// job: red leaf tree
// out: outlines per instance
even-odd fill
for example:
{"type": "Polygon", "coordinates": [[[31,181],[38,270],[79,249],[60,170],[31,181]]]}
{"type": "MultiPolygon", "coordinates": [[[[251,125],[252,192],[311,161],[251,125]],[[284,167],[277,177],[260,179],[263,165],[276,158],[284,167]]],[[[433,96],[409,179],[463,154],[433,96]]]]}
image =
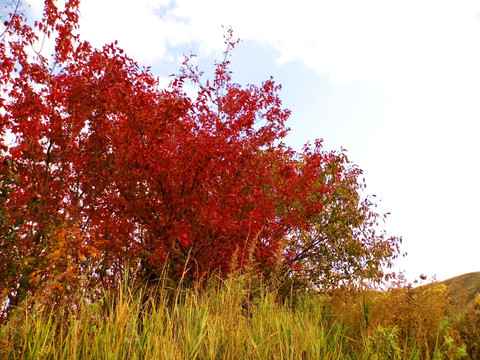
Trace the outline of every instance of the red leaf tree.
{"type": "Polygon", "coordinates": [[[361,171],[348,162],[344,154],[323,151],[320,140],[299,154],[283,144],[289,111],[282,108],[278,93],[280,87],[271,78],[259,86],[242,86],[233,82],[230,75],[228,56],[235,44],[229,31],[226,38],[225,60],[216,64],[214,78],[204,84],[201,72],[186,60],[180,73],[166,90],[161,89],[156,78],[146,69],[142,69],[113,43],[97,50],[78,38],[78,1],[70,0],[61,11],[52,1],[45,1],[44,18],[31,29],[18,14],[13,16],[0,45],[1,123],[2,168],[0,285],[3,303],[15,304],[27,295],[37,293],[42,284],[54,284],[50,288],[57,292],[65,291],[86,274],[96,281],[113,281],[128,267],[140,271],[147,279],[155,279],[167,265],[172,277],[179,277],[188,268],[189,276],[196,277],[215,273],[224,274],[233,268],[252,267],[266,274],[274,268],[280,268],[287,277],[301,276],[319,284],[362,278],[382,279],[384,267],[396,256],[400,239],[374,233],[376,215],[369,200],[361,200],[360,191],[363,187],[357,180],[361,171]],[[48,57],[33,51],[39,36],[55,39],[55,53],[48,57]],[[184,90],[186,82],[199,90],[196,98],[189,97],[184,90]]]}

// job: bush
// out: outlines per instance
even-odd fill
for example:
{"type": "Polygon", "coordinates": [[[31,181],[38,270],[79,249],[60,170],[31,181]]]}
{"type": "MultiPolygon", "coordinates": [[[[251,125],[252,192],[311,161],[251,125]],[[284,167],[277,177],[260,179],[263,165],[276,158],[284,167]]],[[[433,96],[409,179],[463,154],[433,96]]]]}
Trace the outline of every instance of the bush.
{"type": "Polygon", "coordinates": [[[464,312],[458,316],[455,327],[464,343],[465,343],[467,352],[472,360],[480,359],[480,293],[475,297],[474,301],[469,304],[464,312]]]}

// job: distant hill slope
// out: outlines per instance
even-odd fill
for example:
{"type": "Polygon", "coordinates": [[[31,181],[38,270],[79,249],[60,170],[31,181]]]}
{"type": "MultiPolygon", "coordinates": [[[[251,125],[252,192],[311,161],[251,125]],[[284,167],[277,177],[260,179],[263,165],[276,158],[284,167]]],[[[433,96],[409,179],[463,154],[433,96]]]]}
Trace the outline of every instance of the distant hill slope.
{"type": "Polygon", "coordinates": [[[452,299],[453,305],[458,308],[463,308],[467,304],[474,300],[475,296],[480,293],[480,272],[474,272],[465,274],[442,281],[439,281],[424,285],[419,287],[419,289],[443,284],[447,286],[447,292],[448,296],[452,299]]]}

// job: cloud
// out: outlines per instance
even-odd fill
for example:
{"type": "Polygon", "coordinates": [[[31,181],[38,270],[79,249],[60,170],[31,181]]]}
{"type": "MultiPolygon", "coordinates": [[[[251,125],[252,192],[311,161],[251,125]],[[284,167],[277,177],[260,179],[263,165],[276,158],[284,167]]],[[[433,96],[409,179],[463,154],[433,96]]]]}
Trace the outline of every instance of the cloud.
{"type": "MultiPolygon", "coordinates": [[[[306,0],[289,1],[257,0],[232,1],[226,0],[143,0],[133,3],[126,0],[82,0],[81,5],[81,24],[83,37],[92,41],[98,46],[118,40],[121,46],[133,57],[141,61],[150,62],[169,55],[168,47],[195,43],[199,44],[201,51],[206,54],[223,49],[222,25],[233,26],[236,36],[246,40],[255,40],[271,46],[279,51],[279,64],[298,59],[319,73],[327,74],[333,84],[345,82],[358,81],[383,88],[404,87],[414,80],[421,84],[458,82],[459,76],[448,69],[456,68],[461,78],[465,78],[468,72],[472,71],[478,76],[479,49],[477,45],[480,32],[477,13],[480,7],[476,2],[461,1],[453,5],[446,1],[416,1],[408,0],[399,2],[371,1],[323,1],[313,2],[306,0]]],[[[30,0],[33,7],[38,10],[41,6],[42,0],[30,0]]]]}
{"type": "MultiPolygon", "coordinates": [[[[408,1],[396,2],[374,1],[325,1],[313,2],[305,0],[292,1],[252,0],[237,1],[219,0],[143,0],[133,3],[126,0],[82,0],[81,5],[81,17],[82,35],[98,45],[118,40],[128,53],[140,60],[152,60],[167,55],[167,47],[197,42],[205,52],[217,51],[223,48],[221,25],[232,25],[237,36],[243,39],[263,42],[279,50],[279,60],[280,64],[297,58],[320,73],[328,74],[333,83],[358,81],[381,86],[416,78],[426,82],[439,81],[439,76],[447,68],[462,65],[458,70],[472,69],[479,55],[479,49],[476,45],[480,31],[477,13],[480,7],[476,2],[461,1],[453,5],[445,1],[408,1]]],[[[43,0],[30,0],[31,4],[39,14],[43,0]]]]}
{"type": "Polygon", "coordinates": [[[371,1],[325,1],[313,2],[306,0],[289,1],[255,0],[234,1],[222,0],[145,0],[132,3],[125,0],[82,0],[81,5],[82,36],[93,41],[97,46],[117,40],[129,55],[143,63],[150,64],[157,60],[174,60],[176,55],[168,50],[171,46],[198,45],[201,57],[224,50],[222,25],[232,25],[236,36],[246,40],[253,40],[275,48],[279,54],[277,60],[280,65],[296,59],[320,74],[325,74],[333,85],[356,82],[376,89],[388,100],[391,112],[390,122],[413,123],[421,133],[428,133],[430,126],[445,127],[439,119],[470,118],[479,112],[476,102],[480,93],[480,27],[478,23],[479,3],[472,1],[459,1],[454,6],[448,1],[419,1],[408,0],[399,2],[371,1]],[[417,124],[420,118],[423,125],[417,124]]]}

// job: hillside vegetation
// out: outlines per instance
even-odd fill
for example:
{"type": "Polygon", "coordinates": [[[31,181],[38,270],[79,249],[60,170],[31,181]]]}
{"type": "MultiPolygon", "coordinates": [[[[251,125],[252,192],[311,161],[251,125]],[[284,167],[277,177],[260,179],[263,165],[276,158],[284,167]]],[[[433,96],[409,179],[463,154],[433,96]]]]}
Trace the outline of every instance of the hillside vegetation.
{"type": "Polygon", "coordinates": [[[459,310],[466,307],[474,301],[476,296],[480,293],[480,272],[472,272],[441,281],[434,282],[430,284],[424,285],[419,288],[446,285],[446,294],[451,300],[454,306],[459,310]]]}

